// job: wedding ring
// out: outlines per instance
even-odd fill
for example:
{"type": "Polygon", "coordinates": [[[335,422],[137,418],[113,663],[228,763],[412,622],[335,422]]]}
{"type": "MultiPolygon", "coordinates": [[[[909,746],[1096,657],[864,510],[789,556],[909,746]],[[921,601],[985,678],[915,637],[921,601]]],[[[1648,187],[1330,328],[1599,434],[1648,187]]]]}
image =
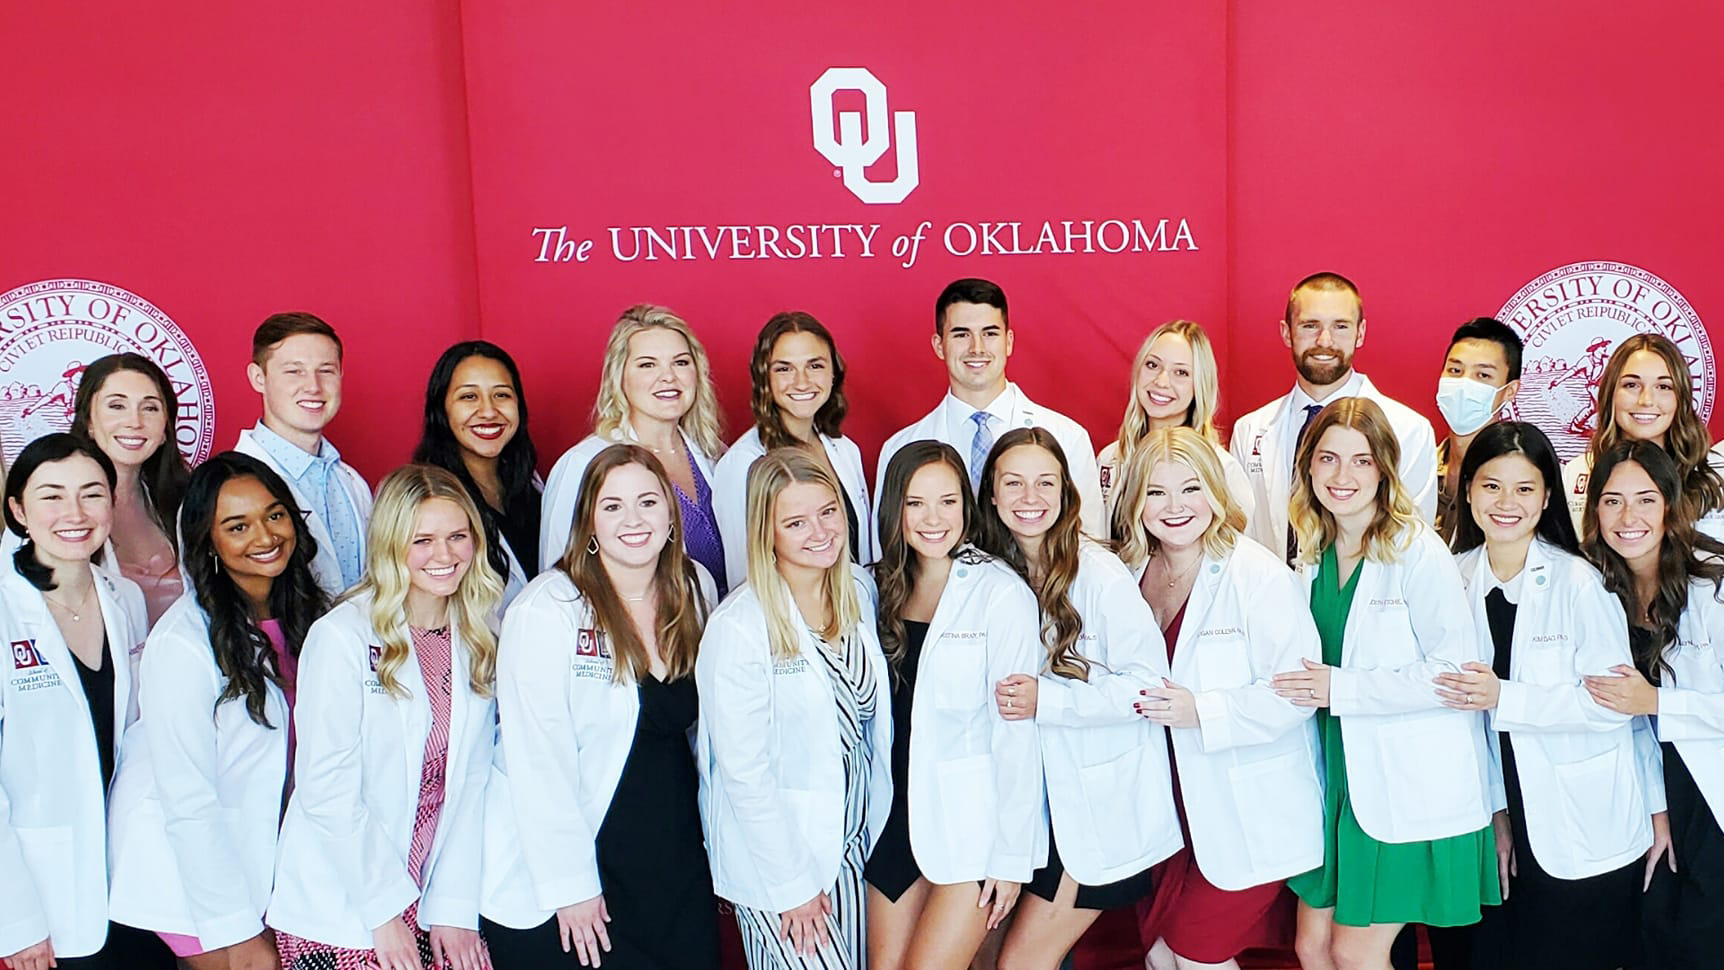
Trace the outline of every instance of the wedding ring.
{"type": "Polygon", "coordinates": [[[1313,699],[1317,696],[1314,689],[1308,689],[1308,697],[1313,699]]]}

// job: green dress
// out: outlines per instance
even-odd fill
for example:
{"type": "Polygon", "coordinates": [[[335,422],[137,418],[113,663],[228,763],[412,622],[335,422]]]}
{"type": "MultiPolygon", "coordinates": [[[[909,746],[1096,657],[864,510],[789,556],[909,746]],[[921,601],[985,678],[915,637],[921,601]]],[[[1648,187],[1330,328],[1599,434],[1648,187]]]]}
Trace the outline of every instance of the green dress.
{"type": "MultiPolygon", "coordinates": [[[[1323,707],[1316,713],[1324,754],[1326,783],[1325,806],[1325,859],[1322,867],[1289,879],[1288,885],[1305,903],[1316,908],[1334,908],[1334,922],[1351,926],[1391,923],[1422,923],[1433,926],[1463,926],[1479,921],[1481,905],[1498,905],[1501,901],[1493,831],[1489,825],[1476,832],[1432,841],[1382,844],[1361,829],[1351,808],[1340,720],[1323,707]]],[[[1332,545],[1322,555],[1311,595],[1311,609],[1321,639],[1323,663],[1341,665],[1343,634],[1361,570],[1358,565],[1344,584],[1340,583],[1336,553],[1332,545]]]]}

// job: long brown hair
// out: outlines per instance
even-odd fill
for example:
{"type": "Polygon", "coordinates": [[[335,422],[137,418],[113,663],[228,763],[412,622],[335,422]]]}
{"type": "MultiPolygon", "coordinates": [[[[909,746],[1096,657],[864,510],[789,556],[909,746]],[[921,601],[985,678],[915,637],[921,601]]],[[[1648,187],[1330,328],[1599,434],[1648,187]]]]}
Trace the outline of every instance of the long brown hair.
{"type": "Polygon", "coordinates": [[[1294,464],[1295,482],[1290,504],[1290,519],[1299,543],[1299,560],[1313,564],[1340,531],[1333,515],[1315,496],[1310,465],[1324,433],[1332,427],[1350,428],[1363,434],[1381,479],[1375,497],[1376,511],[1362,539],[1363,557],[1379,563],[1392,562],[1409,541],[1420,525],[1420,515],[1399,478],[1398,466],[1400,451],[1398,440],[1384,412],[1374,401],[1360,396],[1338,400],[1319,412],[1297,450],[1294,464]]]}
{"type": "Polygon", "coordinates": [[[762,446],[766,450],[803,444],[790,434],[772,394],[770,369],[773,350],[780,337],[795,333],[807,333],[823,341],[832,362],[830,395],[814,415],[812,424],[816,433],[834,438],[841,435],[841,425],[849,407],[844,392],[845,364],[829,331],[813,315],[800,311],[777,313],[769,319],[758,334],[750,360],[751,408],[762,446]]]}
{"type": "Polygon", "coordinates": [[[141,464],[139,478],[146,500],[146,506],[157,527],[175,550],[179,553],[178,512],[190,474],[189,465],[177,446],[176,423],[180,412],[177,394],[172,382],[158,364],[149,358],[133,352],[121,352],[99,358],[85,368],[74,398],[74,416],[70,433],[88,439],[96,398],[109,377],[124,370],[142,374],[154,383],[163,406],[165,430],[163,443],[141,464]]]}
{"type": "Polygon", "coordinates": [[[622,442],[602,449],[588,465],[581,481],[568,549],[556,568],[564,572],[584,598],[600,634],[609,641],[614,659],[613,679],[619,683],[634,683],[651,670],[650,655],[629,613],[595,549],[594,514],[603,483],[612,470],[631,464],[643,467],[657,479],[669,514],[670,532],[655,565],[656,641],[667,671],[666,682],[692,675],[708,609],[693,561],[683,550],[680,508],[662,464],[647,448],[622,442]]]}
{"type": "Polygon", "coordinates": [[[1697,531],[1682,495],[1681,473],[1674,459],[1652,441],[1623,439],[1598,456],[1590,474],[1583,520],[1582,550],[1602,573],[1606,588],[1617,595],[1632,626],[1645,626],[1648,620],[1656,641],[1648,648],[1634,650],[1636,667],[1651,680],[1661,670],[1670,671],[1667,648],[1675,639],[1680,618],[1687,608],[1690,579],[1696,577],[1714,582],[1716,592],[1724,587],[1724,545],[1697,531]],[[1665,502],[1664,537],[1659,550],[1657,586],[1650,603],[1639,603],[1633,572],[1627,562],[1605,542],[1598,527],[1597,505],[1614,469],[1625,463],[1638,464],[1654,482],[1665,502]]]}
{"type": "Polygon", "coordinates": [[[1054,456],[1060,472],[1060,506],[1058,516],[1042,539],[1043,578],[1039,588],[1033,583],[1041,616],[1041,636],[1046,653],[1048,673],[1087,682],[1092,663],[1078,652],[1077,643],[1082,631],[1082,619],[1068,595],[1079,570],[1081,533],[1080,500],[1061,447],[1051,433],[1041,427],[1015,428],[1000,436],[983,466],[977,505],[984,513],[978,516],[976,543],[982,550],[1010,564],[1026,582],[1030,582],[1026,555],[994,506],[996,488],[994,484],[997,462],[1006,452],[1023,445],[1039,446],[1054,456]]]}
{"type": "Polygon", "coordinates": [[[1682,485],[1680,501],[1693,505],[1686,515],[1696,520],[1706,513],[1724,508],[1724,479],[1709,465],[1708,452],[1711,443],[1705,423],[1696,411],[1687,359],[1671,340],[1658,333],[1637,333],[1620,342],[1607,362],[1598,385],[1597,428],[1586,451],[1595,466],[1601,456],[1625,437],[1615,419],[1615,393],[1629,359],[1636,352],[1645,351],[1655,354],[1665,363],[1677,395],[1677,407],[1665,436],[1665,449],[1675,461],[1682,485]]]}
{"type": "Polygon", "coordinates": [[[947,556],[954,559],[975,531],[976,503],[962,459],[950,445],[935,440],[919,440],[907,444],[894,455],[887,466],[879,499],[881,554],[872,569],[877,588],[877,627],[880,643],[896,677],[906,648],[905,628],[902,613],[913,592],[920,570],[920,558],[903,538],[903,505],[908,485],[918,470],[930,465],[942,464],[950,468],[958,480],[963,510],[963,531],[947,556]]]}

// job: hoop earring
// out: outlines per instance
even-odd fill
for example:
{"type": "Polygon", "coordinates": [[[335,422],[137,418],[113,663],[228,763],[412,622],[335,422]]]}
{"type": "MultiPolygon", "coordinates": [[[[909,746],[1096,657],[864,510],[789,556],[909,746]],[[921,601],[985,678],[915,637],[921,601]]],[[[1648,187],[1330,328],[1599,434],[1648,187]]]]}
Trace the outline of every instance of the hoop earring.
{"type": "Polygon", "coordinates": [[[586,550],[588,555],[596,555],[599,550],[598,544],[595,536],[590,537],[586,550]]]}

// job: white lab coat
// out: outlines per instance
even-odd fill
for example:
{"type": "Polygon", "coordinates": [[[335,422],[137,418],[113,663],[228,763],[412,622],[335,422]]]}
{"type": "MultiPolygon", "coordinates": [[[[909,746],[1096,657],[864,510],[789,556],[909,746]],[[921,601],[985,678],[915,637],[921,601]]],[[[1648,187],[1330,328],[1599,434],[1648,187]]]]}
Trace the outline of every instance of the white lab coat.
{"type": "MultiPolygon", "coordinates": [[[[1237,420],[1230,441],[1230,450],[1243,466],[1252,488],[1255,508],[1248,533],[1267,548],[1284,550],[1286,545],[1297,431],[1304,421],[1304,413],[1288,416],[1288,409],[1293,408],[1294,390],[1237,420]]],[[[1399,478],[1426,524],[1434,521],[1437,502],[1436,443],[1432,426],[1422,415],[1379,392],[1368,378],[1355,372],[1355,380],[1325,403],[1351,396],[1366,397],[1381,406],[1400,445],[1399,478]]]]}
{"type": "MultiPolygon", "coordinates": [[[[291,477],[280,468],[265,448],[255,441],[251,428],[241,432],[235,446],[236,451],[258,459],[280,475],[288,487],[304,516],[307,527],[317,546],[317,554],[310,566],[316,582],[332,599],[345,591],[338,555],[327,522],[313,510],[318,503],[312,503],[291,477]]],[[[365,561],[365,546],[367,527],[373,502],[370,488],[358,472],[345,462],[338,462],[335,471],[355,510],[360,544],[359,558],[362,568],[365,561]]]]}
{"type": "MultiPolygon", "coordinates": [[[[601,644],[591,610],[566,573],[551,569],[531,582],[505,616],[498,660],[499,744],[486,793],[481,913],[494,922],[517,929],[534,928],[551,918],[558,909],[602,894],[595,840],[609,809],[635,737],[640,710],[638,684],[613,682],[614,658],[601,644]]],[[[709,574],[697,565],[701,594],[709,604],[717,595],[709,574]]]]}
{"type": "Polygon", "coordinates": [[[396,676],[408,696],[400,698],[387,694],[370,665],[370,651],[380,641],[369,620],[370,597],[362,596],[339,604],[312,626],[302,650],[294,720],[297,737],[293,790],[278,839],[275,883],[267,918],[270,927],[336,947],[370,949],[373,929],[400,915],[417,898],[419,927],[438,925],[477,929],[484,791],[492,760],[496,724],[494,702],[470,691],[468,649],[455,630],[452,651],[452,700],[444,799],[435,839],[422,869],[422,888],[409,877],[408,862],[427,737],[433,720],[417,658],[411,651],[396,676]]]}
{"type": "MultiPolygon", "coordinates": [[[[1506,805],[1481,712],[1456,711],[1441,705],[1433,679],[1438,673],[1457,672],[1467,662],[1488,663],[1455,561],[1432,528],[1420,524],[1392,563],[1364,560],[1343,634],[1342,665],[1331,669],[1330,710],[1340,721],[1345,746],[1349,796],[1360,827],[1372,838],[1389,844],[1428,841],[1477,831],[1489,824],[1493,809],[1506,805]]],[[[1316,565],[1302,568],[1309,583],[1316,582],[1316,565]]]]}
{"type": "MultiPolygon", "coordinates": [[[[716,464],[711,486],[713,509],[724,547],[726,575],[731,585],[740,585],[747,576],[746,483],[748,468],[766,452],[760,441],[758,428],[753,428],[739,438],[716,464]]],[[[858,537],[854,560],[863,566],[872,563],[878,556],[872,525],[873,514],[860,452],[854,441],[846,437],[831,438],[820,434],[820,441],[858,524],[858,537]]]]}
{"type": "MultiPolygon", "coordinates": [[[[0,635],[8,644],[9,661],[0,667],[0,953],[11,954],[49,938],[58,958],[86,956],[102,948],[109,923],[106,805],[94,728],[74,660],[42,594],[7,563],[0,564],[0,635]]],[[[133,699],[133,658],[146,637],[146,612],[141,590],[128,580],[92,566],[113,667],[115,758],[122,746],[133,699]]]]}
{"type": "MultiPolygon", "coordinates": [[[[1529,841],[1542,869],[1559,879],[1581,879],[1616,869],[1644,853],[1652,843],[1651,813],[1665,808],[1662,791],[1653,806],[1643,788],[1642,751],[1637,750],[1633,720],[1594,703],[1581,680],[1587,675],[1610,675],[1610,667],[1632,664],[1625,617],[1617,599],[1605,590],[1600,575],[1585,561],[1537,539],[1530,545],[1520,581],[1511,652],[1510,678],[1501,682],[1499,701],[1490,718],[1493,728],[1512,737],[1529,841]]],[[[1483,545],[1457,557],[1480,643],[1492,644],[1485,600],[1494,583],[1483,545]]]]}
{"type": "Polygon", "coordinates": [[[1067,594],[1083,621],[1077,651],[1092,664],[1087,682],[1044,673],[1039,677],[1036,717],[1054,837],[1063,866],[1079,885],[1103,885],[1132,876],[1173,855],[1184,844],[1173,801],[1166,729],[1143,718],[1133,709],[1144,688],[1161,686],[1170,673],[1165,645],[1154,617],[1130,572],[1119,559],[1096,542],[1081,542],[1080,569],[1067,594]]]}
{"type": "MultiPolygon", "coordinates": [[[[1073,419],[1030,401],[1015,383],[1008,383],[1007,388],[987,409],[997,420],[991,423],[996,441],[1008,431],[1017,428],[1039,426],[1051,433],[1061,447],[1081,503],[1080,514],[1084,531],[1094,537],[1105,538],[1106,529],[1099,475],[1095,462],[1093,445],[1087,431],[1073,419]]],[[[974,426],[968,418],[975,410],[948,392],[931,412],[913,424],[893,434],[882,448],[877,468],[874,495],[877,500],[883,491],[884,479],[891,458],[907,443],[926,439],[942,441],[954,447],[972,475],[980,469],[970,468],[974,426]],[[954,441],[951,429],[961,424],[966,431],[954,441]]],[[[878,513],[876,509],[875,522],[876,549],[878,545],[878,513]]]]}
{"type": "Polygon", "coordinates": [[[1293,706],[1273,692],[1269,681],[1278,673],[1303,669],[1301,659],[1320,660],[1321,646],[1309,612],[1308,591],[1280,558],[1244,536],[1221,559],[1205,554],[1193,583],[1174,652],[1171,680],[1193,692],[1200,725],[1171,731],[1194,856],[1206,880],[1220,888],[1235,891],[1269,883],[1319,867],[1323,863],[1324,810],[1321,754],[1312,709],[1293,706]]]}
{"type": "MultiPolygon", "coordinates": [[[[715,892],[733,903],[768,912],[786,912],[831,889],[838,875],[843,845],[845,780],[832,685],[815,637],[802,623],[797,657],[776,661],[770,653],[765,616],[751,583],[733,592],[709,618],[695,670],[702,711],[697,734],[702,810],[715,892]]],[[[871,616],[864,616],[856,631],[856,646],[866,651],[876,683],[876,708],[864,734],[868,772],[866,834],[870,851],[881,832],[892,805],[890,679],[871,616]]],[[[871,600],[859,569],[853,566],[858,595],[871,600]]]]}
{"type": "Polygon", "coordinates": [[[1007,721],[999,715],[994,692],[997,682],[1013,674],[1036,675],[1045,653],[1038,637],[1039,622],[1034,594],[1009,566],[971,548],[959,551],[931,619],[918,664],[909,724],[897,728],[911,731],[908,777],[893,782],[908,785],[908,826],[912,852],[923,875],[931,882],[945,885],[987,878],[1025,883],[1047,859],[1041,757],[1034,720],[1007,721]]]}
{"type": "MultiPolygon", "coordinates": [[[[1256,506],[1255,492],[1242,464],[1223,446],[1210,442],[1223,470],[1225,485],[1233,500],[1240,506],[1246,521],[1245,532],[1250,535],[1250,523],[1254,515],[1256,506]]],[[[1119,493],[1118,486],[1124,475],[1124,469],[1118,466],[1119,445],[1117,440],[1106,445],[1097,457],[1100,484],[1106,516],[1105,527],[1110,528],[1119,493]]]]}
{"type": "Polygon", "coordinates": [[[1660,741],[1673,743],[1715,816],[1724,817],[1724,653],[1724,606],[1713,583],[1696,579],[1690,583],[1688,607],[1679,622],[1677,642],[1668,657],[1671,671],[1658,691],[1657,737],[1660,741]]]}
{"type": "MultiPolygon", "coordinates": [[[[631,429],[625,425],[609,438],[591,434],[566,451],[554,465],[543,492],[540,532],[540,572],[552,568],[567,551],[582,480],[589,464],[604,448],[616,443],[639,443],[631,429]]],[[[715,471],[716,457],[705,454],[685,433],[682,442],[711,488],[715,471]]],[[[743,576],[727,576],[731,584],[741,583],[743,576]]]]}
{"type": "Polygon", "coordinates": [[[252,721],[242,697],[216,703],[228,682],[217,666],[211,644],[208,618],[189,591],[170,607],[150,633],[139,674],[140,720],[128,730],[112,791],[110,819],[113,919],[131,926],[196,937],[205,951],[232,945],[262,933],[273,880],[277,832],[288,765],[289,710],[281,688],[266,680],[264,712],[270,727],[252,721]]]}

